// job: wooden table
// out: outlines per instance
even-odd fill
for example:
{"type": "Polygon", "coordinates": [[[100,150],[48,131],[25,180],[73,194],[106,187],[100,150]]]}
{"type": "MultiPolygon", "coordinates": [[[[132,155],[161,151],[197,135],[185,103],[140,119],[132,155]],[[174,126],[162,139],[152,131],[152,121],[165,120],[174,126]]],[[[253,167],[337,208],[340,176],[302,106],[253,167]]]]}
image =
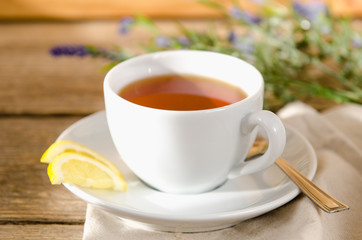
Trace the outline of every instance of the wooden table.
{"type": "MultiPolygon", "coordinates": [[[[85,116],[104,108],[102,84],[106,73],[98,70],[108,62],[101,59],[73,57],[69,58],[65,57],[55,58],[49,54],[49,48],[55,45],[74,44],[91,44],[99,46],[109,46],[116,44],[133,49],[137,49],[138,43],[149,38],[145,32],[137,31],[125,37],[118,34],[117,28],[118,21],[110,21],[28,22],[0,22],[0,207],[0,239],[82,239],[86,208],[86,203],[75,196],[62,186],[51,186],[46,171],[47,165],[39,163],[41,155],[51,143],[55,141],[58,135],[71,124],[85,116]]],[[[172,30],[173,24],[165,21],[159,23],[161,27],[172,30]]],[[[189,24],[197,27],[194,22],[189,24]]]]}

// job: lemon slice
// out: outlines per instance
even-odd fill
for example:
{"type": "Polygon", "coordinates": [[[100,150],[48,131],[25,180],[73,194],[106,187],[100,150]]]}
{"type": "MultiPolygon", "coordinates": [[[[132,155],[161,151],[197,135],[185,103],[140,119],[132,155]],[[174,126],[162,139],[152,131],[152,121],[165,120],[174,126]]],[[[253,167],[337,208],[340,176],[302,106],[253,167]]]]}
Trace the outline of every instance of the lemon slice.
{"type": "Polygon", "coordinates": [[[100,154],[89,148],[76,142],[68,140],[61,140],[54,143],[45,151],[40,160],[42,163],[49,163],[48,170],[48,175],[52,184],[70,183],[85,187],[119,190],[124,191],[126,190],[126,183],[122,177],[122,175],[117,166],[100,154]]]}
{"type": "Polygon", "coordinates": [[[62,153],[69,152],[74,152],[81,153],[84,155],[88,155],[91,157],[95,158],[100,161],[106,165],[113,171],[116,173],[120,173],[117,167],[111,162],[100,154],[89,148],[76,142],[68,140],[61,140],[55,142],[45,151],[40,160],[41,162],[45,163],[49,163],[58,155],[62,153]]]}
{"type": "Polygon", "coordinates": [[[84,187],[103,189],[109,189],[121,191],[126,191],[126,184],[122,177],[120,172],[116,173],[102,162],[95,158],[94,158],[87,154],[76,152],[65,152],[58,155],[52,160],[48,166],[48,175],[52,184],[69,183],[84,187]]]}

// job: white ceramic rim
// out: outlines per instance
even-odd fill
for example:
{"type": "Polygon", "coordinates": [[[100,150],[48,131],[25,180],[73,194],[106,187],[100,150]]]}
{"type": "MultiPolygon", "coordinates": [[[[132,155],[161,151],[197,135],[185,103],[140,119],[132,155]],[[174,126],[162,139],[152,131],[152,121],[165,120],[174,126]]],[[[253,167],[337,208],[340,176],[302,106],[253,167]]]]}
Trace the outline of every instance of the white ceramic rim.
{"type": "MultiPolygon", "coordinates": [[[[167,50],[169,51],[164,51],[144,54],[131,58],[120,63],[113,67],[105,76],[104,81],[103,88],[116,98],[127,104],[133,105],[133,107],[138,108],[147,109],[151,111],[161,111],[165,113],[170,113],[174,114],[176,113],[185,114],[192,113],[194,114],[200,112],[204,113],[207,112],[212,112],[225,110],[243,105],[247,105],[255,101],[255,99],[261,96],[263,99],[264,85],[264,81],[260,72],[252,65],[243,60],[230,55],[223,54],[215,52],[196,50],[167,50]],[[170,57],[170,55],[179,55],[185,58],[190,58],[192,54],[209,59],[212,57],[216,57],[228,61],[234,65],[238,65],[253,75],[253,80],[257,80],[259,83],[252,83],[258,85],[249,90],[245,89],[245,86],[241,86],[236,84],[233,85],[240,87],[248,96],[240,101],[222,107],[209,109],[185,111],[169,110],[159,109],[142,106],[131,102],[119,96],[118,92],[121,88],[126,86],[129,82],[120,83],[121,81],[114,83],[119,76],[121,76],[132,66],[137,65],[136,62],[148,61],[153,60],[158,61],[162,58],[170,57]]],[[[211,77],[222,80],[224,79],[216,77],[212,74],[208,74],[179,71],[183,74],[192,74],[211,77]]],[[[146,77],[145,76],[132,78],[134,80],[138,80],[146,77]]],[[[143,70],[147,69],[147,66],[139,64],[143,70]]],[[[156,74],[151,76],[162,75],[164,74],[156,74]]],[[[170,73],[176,71],[174,68],[170,73]]]]}

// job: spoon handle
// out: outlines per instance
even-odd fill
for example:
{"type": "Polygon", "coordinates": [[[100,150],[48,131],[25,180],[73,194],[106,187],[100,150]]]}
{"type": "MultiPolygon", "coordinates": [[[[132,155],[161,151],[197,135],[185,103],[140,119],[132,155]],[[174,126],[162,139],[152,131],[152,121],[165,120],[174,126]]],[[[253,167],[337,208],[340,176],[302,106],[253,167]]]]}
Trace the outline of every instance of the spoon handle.
{"type": "Polygon", "coordinates": [[[325,192],[308,179],[292,166],[292,165],[282,158],[278,158],[276,163],[294,183],[298,185],[302,192],[308,196],[311,200],[323,210],[328,213],[333,213],[349,209],[348,206],[340,202],[325,192]]]}

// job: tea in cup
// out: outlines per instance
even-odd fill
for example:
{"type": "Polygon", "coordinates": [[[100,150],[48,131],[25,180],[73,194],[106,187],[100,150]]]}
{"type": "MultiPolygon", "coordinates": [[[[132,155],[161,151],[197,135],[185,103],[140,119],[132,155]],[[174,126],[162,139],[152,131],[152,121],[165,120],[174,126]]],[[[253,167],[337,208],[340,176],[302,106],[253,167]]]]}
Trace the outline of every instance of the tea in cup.
{"type": "Polygon", "coordinates": [[[213,52],[190,50],[175,50],[145,54],[125,61],[112,68],[106,76],[104,82],[104,92],[107,121],[112,138],[118,152],[125,163],[140,179],[150,186],[161,191],[180,194],[200,193],[212,190],[223,184],[228,179],[260,171],[272,165],[282,153],[285,145],[285,129],[279,118],[271,112],[262,110],[264,85],[262,76],[255,67],[240,59],[231,56],[213,52]],[[246,156],[256,137],[258,128],[262,128],[268,137],[269,147],[265,154],[254,160],[245,161],[246,156]]]}

